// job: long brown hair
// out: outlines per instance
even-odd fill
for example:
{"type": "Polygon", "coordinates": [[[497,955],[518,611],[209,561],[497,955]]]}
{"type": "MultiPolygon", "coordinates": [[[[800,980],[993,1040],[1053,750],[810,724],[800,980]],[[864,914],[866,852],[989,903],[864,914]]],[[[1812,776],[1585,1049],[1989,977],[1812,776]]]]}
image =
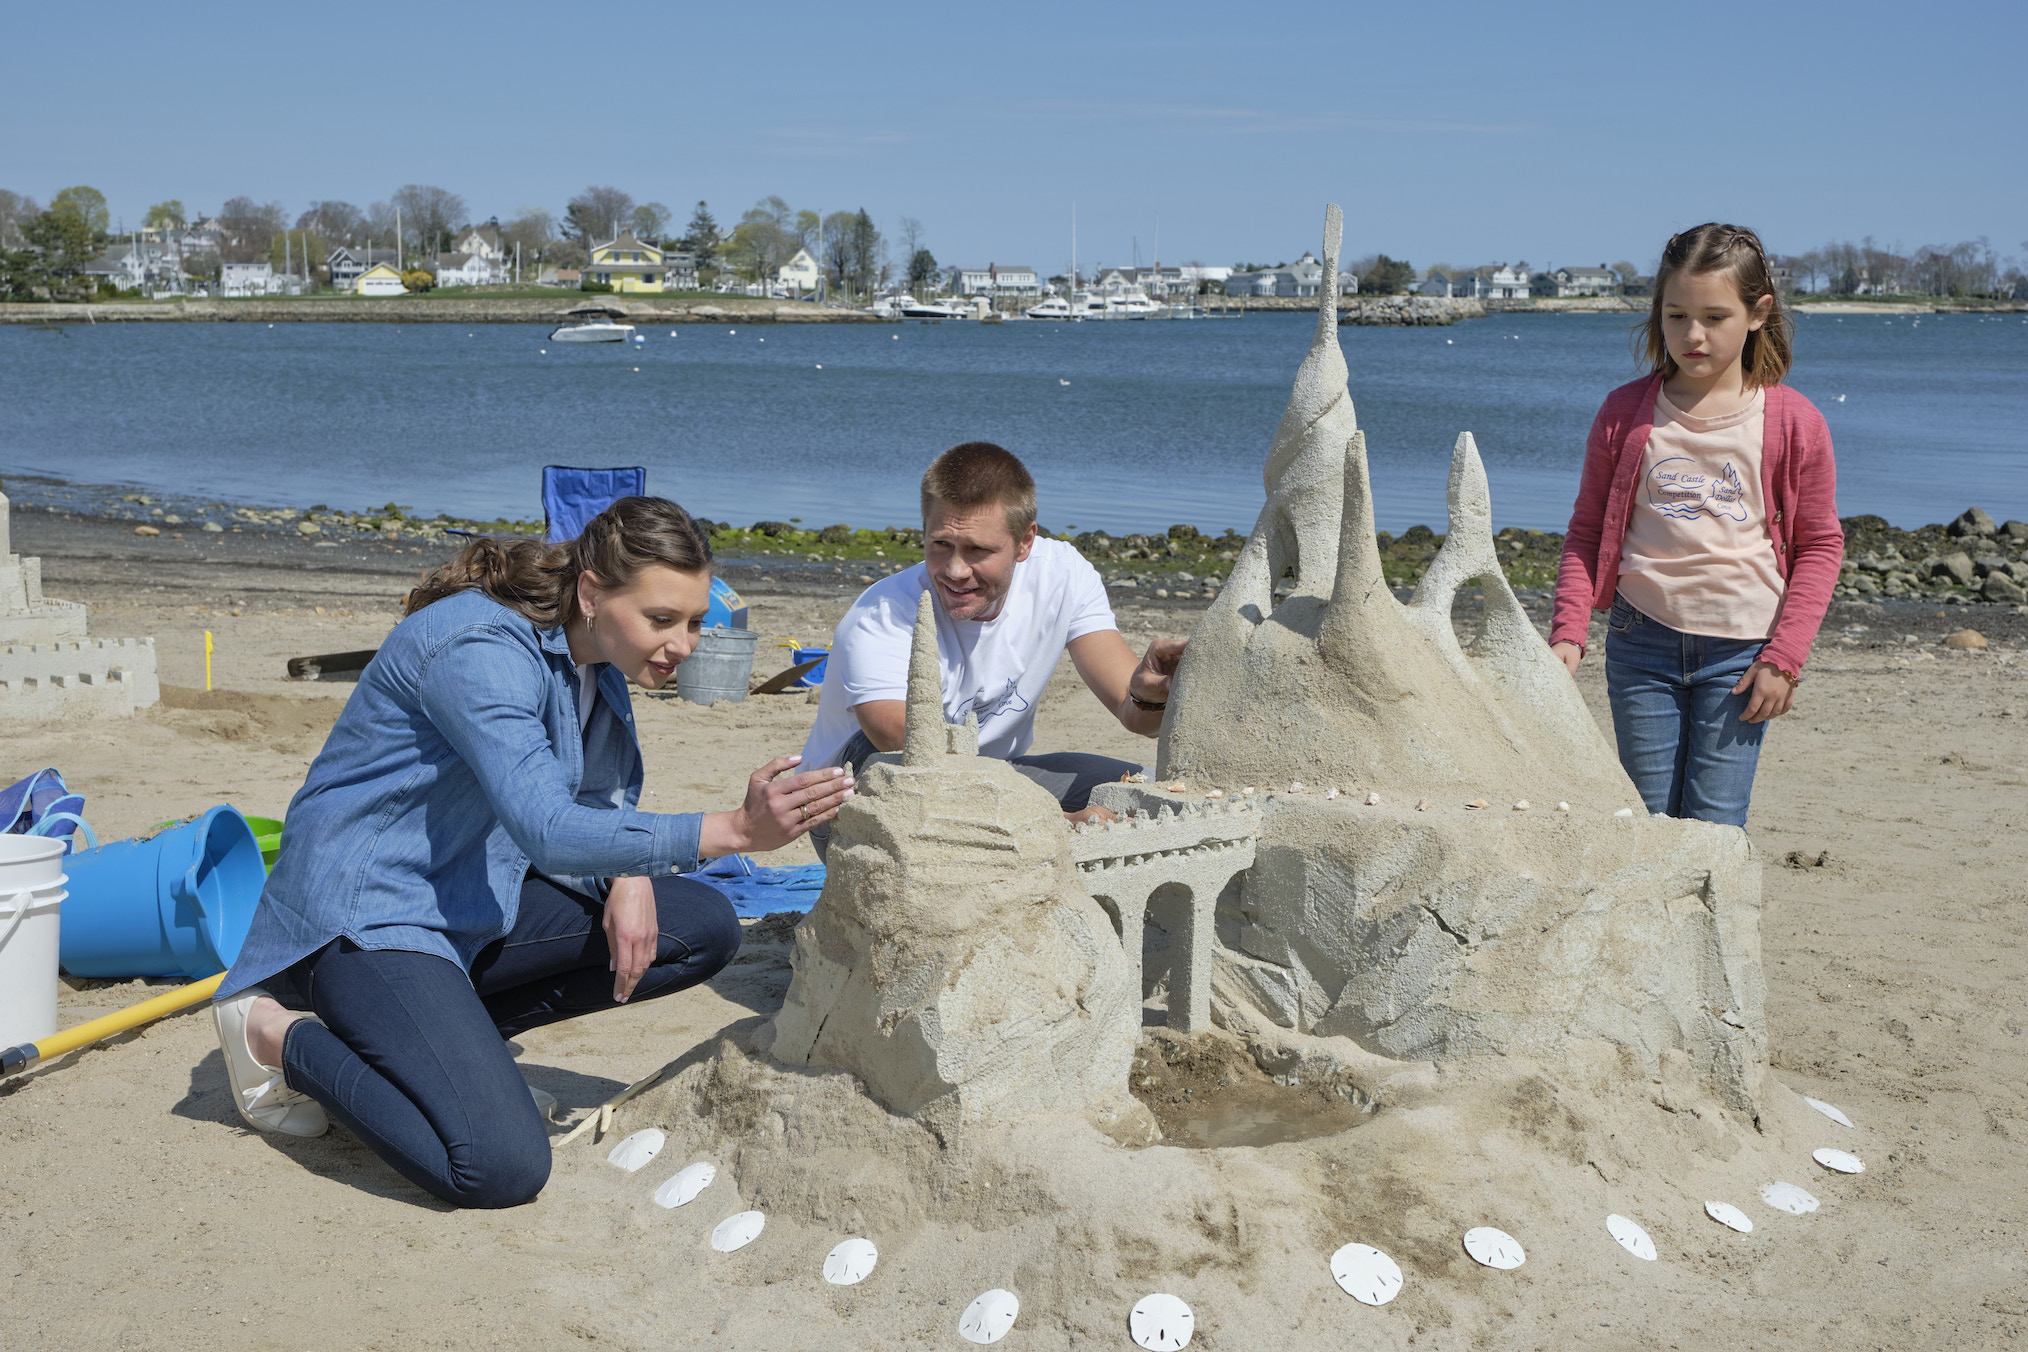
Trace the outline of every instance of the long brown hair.
{"type": "Polygon", "coordinates": [[[1662,325],[1665,286],[1677,271],[1700,273],[1722,271],[1730,274],[1749,313],[1767,296],[1772,301],[1763,327],[1748,334],[1741,356],[1747,388],[1757,388],[1779,384],[1792,364],[1792,320],[1773,281],[1771,268],[1758,235],[1749,228],[1710,222],[1672,236],[1665,247],[1655,276],[1650,315],[1635,331],[1635,341],[1650,369],[1667,379],[1676,375],[1678,367],[1666,346],[1662,325]]]}
{"type": "Polygon", "coordinates": [[[683,508],[668,499],[632,496],[619,499],[588,523],[577,538],[551,546],[534,539],[476,538],[452,560],[428,572],[405,598],[405,614],[412,615],[436,601],[467,590],[480,590],[545,630],[568,622],[577,612],[577,578],[589,571],[600,585],[614,589],[631,584],[645,567],[660,564],[688,574],[707,571],[713,559],[707,537],[683,508]]]}

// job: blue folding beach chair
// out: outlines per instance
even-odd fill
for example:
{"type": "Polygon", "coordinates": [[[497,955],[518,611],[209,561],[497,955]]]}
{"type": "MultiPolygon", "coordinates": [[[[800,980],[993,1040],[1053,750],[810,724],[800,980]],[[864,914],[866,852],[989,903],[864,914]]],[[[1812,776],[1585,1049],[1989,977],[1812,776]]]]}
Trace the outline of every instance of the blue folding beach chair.
{"type": "MultiPolygon", "coordinates": [[[[598,469],[549,465],[543,469],[542,495],[545,511],[547,543],[555,544],[577,537],[587,522],[622,497],[646,495],[646,471],[643,467],[598,469]]],[[[705,627],[747,628],[747,606],[729,584],[714,576],[710,596],[711,605],[704,619],[705,627]]]]}
{"type": "Polygon", "coordinates": [[[646,491],[646,471],[644,467],[596,469],[548,465],[543,470],[541,494],[545,512],[547,543],[554,544],[576,538],[590,520],[622,497],[644,495],[646,491]]]}

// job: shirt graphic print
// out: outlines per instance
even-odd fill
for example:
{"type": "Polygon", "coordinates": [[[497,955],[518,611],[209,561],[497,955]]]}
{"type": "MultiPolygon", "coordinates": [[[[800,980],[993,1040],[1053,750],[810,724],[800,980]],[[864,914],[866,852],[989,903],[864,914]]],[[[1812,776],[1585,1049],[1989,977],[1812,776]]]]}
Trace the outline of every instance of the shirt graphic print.
{"type": "Polygon", "coordinates": [[[1737,639],[1767,638],[1778,614],[1785,586],[1768,529],[1760,475],[1765,427],[1764,398],[1757,392],[1745,408],[1716,418],[1701,418],[1681,412],[1658,392],[1652,428],[1624,538],[1617,585],[1619,593],[1646,616],[1680,632],[1737,639]]]}

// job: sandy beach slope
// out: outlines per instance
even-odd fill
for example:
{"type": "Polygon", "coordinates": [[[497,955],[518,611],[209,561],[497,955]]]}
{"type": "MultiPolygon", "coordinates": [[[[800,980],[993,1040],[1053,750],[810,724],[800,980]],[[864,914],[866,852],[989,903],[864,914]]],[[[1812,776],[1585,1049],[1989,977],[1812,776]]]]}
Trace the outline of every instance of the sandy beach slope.
{"type": "MultiPolygon", "coordinates": [[[[1100,1275],[1118,1309],[1078,1314],[1030,1304],[1007,1347],[1127,1346],[1126,1311],[1151,1289],[1193,1301],[1202,1349],[1344,1346],[1886,1348],[2002,1348],[2028,1333],[2028,904],[2028,675],[2019,618],[1992,607],[1936,612],[1841,606],[1826,628],[1796,711],[1770,732],[1750,831],[1765,863],[1768,1020],[1777,1078],[1848,1111],[1860,1130],[1823,1136],[1864,1156],[1865,1174],[1835,1178],[1800,1158],[1790,1176],[1825,1199],[1815,1216],[1784,1218],[1753,1201],[1756,1233],[1742,1238],[1689,1214],[1655,1224],[1663,1260],[1636,1264],[1611,1248],[1560,1256],[1553,1241],[1514,1274],[1460,1264],[1409,1276],[1425,1293],[1382,1312],[1351,1304],[1329,1282],[1326,1250],[1294,1258],[1303,1301],[1247,1304],[1244,1281],[1179,1268],[1100,1275]],[[1967,655],[1936,641],[1963,620],[1989,625],[1996,646],[1967,655]]],[[[990,1280],[1000,1239],[989,1217],[958,1246],[881,1233],[882,1267],[862,1287],[826,1287],[817,1272],[835,1235],[785,1224],[739,1255],[712,1254],[703,1236],[739,1204],[727,1183],[681,1212],[647,1205],[647,1192],[675,1166],[622,1175],[588,1139],[562,1149],[544,1197],[507,1213],[450,1212],[402,1181],[341,1129],[300,1144],[251,1133],[235,1117],[208,1016],[186,1014],[0,1085],[0,1256],[11,1285],[9,1348],[815,1348],[958,1347],[956,1315],[990,1280]]],[[[17,548],[44,554],[50,592],[90,602],[94,634],[157,636],[165,701],[131,720],[7,730],[0,780],[60,765],[108,838],[222,802],[279,817],[351,687],[282,680],[287,656],[372,646],[386,633],[414,556],[205,554],[72,534],[17,516],[17,548]],[[215,691],[202,693],[201,632],[216,635],[215,691]]],[[[787,978],[781,926],[772,926],[710,985],[669,999],[531,1032],[520,1040],[524,1073],[575,1111],[775,1008],[787,978]]],[[[638,698],[651,809],[729,807],[753,765],[798,748],[814,711],[799,694],[709,708],[638,698]]],[[[831,580],[773,590],[757,575],[747,585],[767,671],[787,663],[775,640],[824,640],[850,593],[831,580]]],[[[1041,707],[1038,746],[1153,755],[1108,720],[1065,670],[1041,707]]],[[[139,985],[77,982],[61,998],[66,1026],[140,999],[139,985]]],[[[1120,614],[1130,641],[1187,631],[1193,612],[1131,603],[1120,614]]],[[[1429,1188],[1476,1169],[1469,1146],[1420,1163],[1429,1188]]],[[[1596,662],[1580,683],[1609,732],[1596,662]]],[[[1238,1153],[1272,1170],[1278,1147],[1238,1153]]],[[[801,843],[770,863],[809,859],[801,843]]]]}

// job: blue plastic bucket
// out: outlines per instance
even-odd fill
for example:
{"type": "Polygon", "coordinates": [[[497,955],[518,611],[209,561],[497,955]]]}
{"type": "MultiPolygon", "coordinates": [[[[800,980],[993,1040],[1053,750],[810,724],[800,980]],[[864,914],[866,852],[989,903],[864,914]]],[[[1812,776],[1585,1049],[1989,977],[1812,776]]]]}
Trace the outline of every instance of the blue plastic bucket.
{"type": "Polygon", "coordinates": [[[238,957],[267,877],[257,839],[244,817],[231,806],[222,806],[150,838],[121,841],[76,853],[66,860],[69,894],[64,910],[59,955],[63,969],[75,976],[121,978],[163,976],[195,980],[223,971],[238,957]]]}
{"type": "Polygon", "coordinates": [[[818,688],[823,684],[827,668],[829,648],[796,648],[790,666],[797,666],[816,659],[825,659],[793,683],[792,688],[818,688]]]}

